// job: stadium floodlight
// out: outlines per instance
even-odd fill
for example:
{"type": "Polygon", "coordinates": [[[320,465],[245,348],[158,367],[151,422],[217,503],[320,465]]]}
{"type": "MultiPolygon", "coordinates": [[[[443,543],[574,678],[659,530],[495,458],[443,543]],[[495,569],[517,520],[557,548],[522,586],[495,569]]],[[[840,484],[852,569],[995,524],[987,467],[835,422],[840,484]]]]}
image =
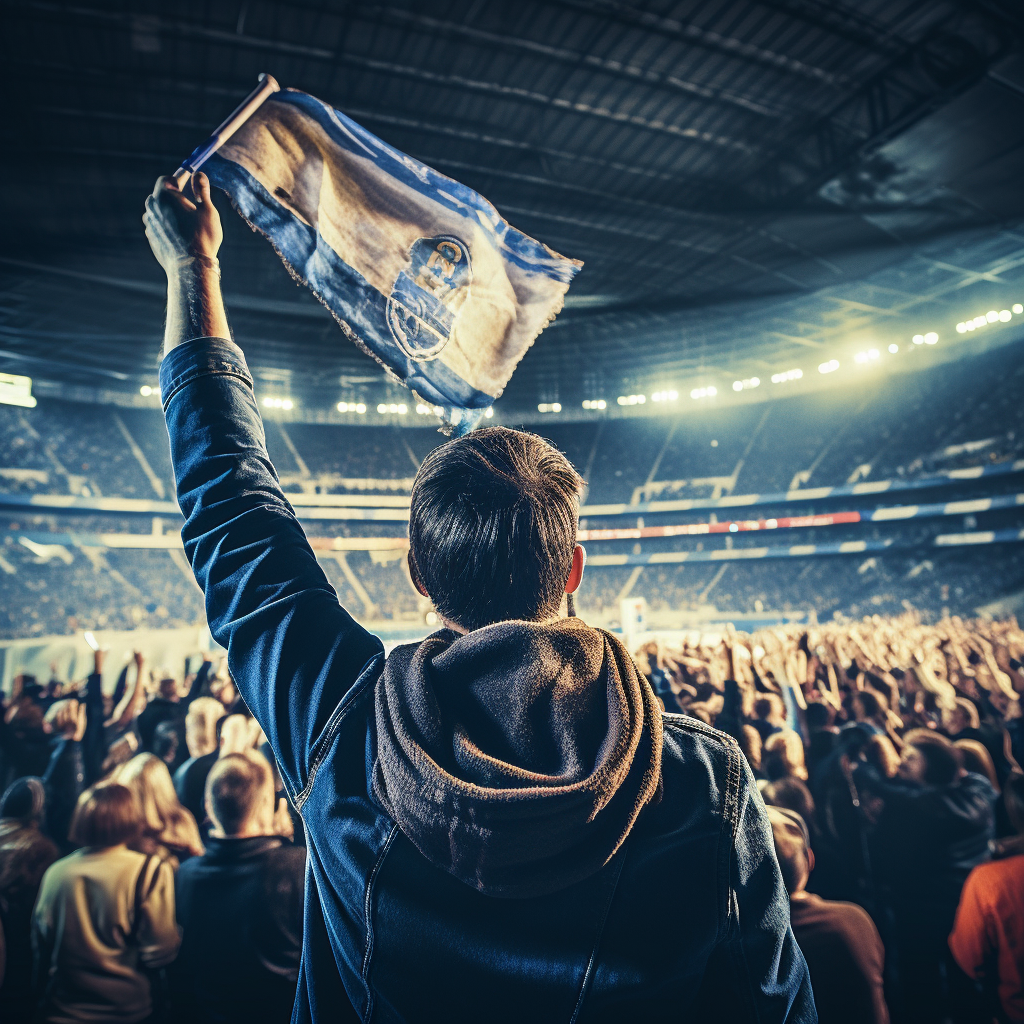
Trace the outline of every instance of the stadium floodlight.
{"type": "Polygon", "coordinates": [[[636,394],[632,395],[620,395],[617,399],[617,404],[621,406],[625,406],[642,405],[646,403],[646,396],[642,394],[636,394]]]}
{"type": "Polygon", "coordinates": [[[388,410],[387,404],[377,404],[377,412],[380,414],[386,414],[388,410]]]}
{"type": "Polygon", "coordinates": [[[961,334],[966,333],[968,329],[966,322],[961,322],[956,325],[956,331],[961,334]]]}
{"type": "Polygon", "coordinates": [[[1015,303],[1012,307],[1012,313],[1017,315],[1024,313],[1024,306],[1020,303],[1015,303]]]}
{"type": "Polygon", "coordinates": [[[558,413],[562,411],[561,403],[556,402],[551,403],[540,403],[537,407],[539,412],[544,413],[558,413]]]}
{"type": "Polygon", "coordinates": [[[432,406],[427,405],[421,402],[415,406],[415,411],[417,415],[432,415],[434,411],[432,406]]]}
{"type": "Polygon", "coordinates": [[[582,408],[589,410],[603,410],[607,408],[607,402],[603,399],[588,399],[582,401],[582,408]]]}
{"type": "Polygon", "coordinates": [[[748,379],[736,380],[732,386],[734,391],[738,392],[749,389],[755,388],[759,386],[761,382],[756,376],[748,379]]]}
{"type": "Polygon", "coordinates": [[[148,397],[152,395],[154,390],[151,385],[142,385],[140,388],[140,394],[144,397],[148,397]]]}
{"type": "Polygon", "coordinates": [[[880,358],[880,354],[878,348],[874,348],[856,353],[855,357],[855,362],[863,364],[866,363],[876,361],[880,358]]]}
{"type": "Polygon", "coordinates": [[[990,310],[986,315],[986,319],[989,323],[996,322],[999,318],[999,312],[995,310],[990,310]]]}
{"type": "Polygon", "coordinates": [[[936,344],[939,339],[937,333],[933,332],[928,332],[924,337],[925,344],[932,345],[936,344]]]}
{"type": "Polygon", "coordinates": [[[835,359],[819,364],[818,369],[819,373],[826,374],[833,372],[839,369],[840,365],[839,361],[835,359]]]}
{"type": "Polygon", "coordinates": [[[37,400],[31,393],[32,379],[28,376],[0,373],[0,404],[12,405],[27,408],[36,408],[37,400]]]}
{"type": "Polygon", "coordinates": [[[912,340],[914,345],[923,345],[925,340],[923,335],[918,334],[913,336],[912,340]]]}
{"type": "Polygon", "coordinates": [[[1012,312],[1008,309],[1002,309],[999,314],[999,320],[1002,322],[1009,322],[1012,317],[1012,312]]]}
{"type": "Polygon", "coordinates": [[[781,383],[801,379],[804,372],[800,369],[792,369],[786,371],[780,372],[772,375],[771,379],[772,383],[781,383]]]}
{"type": "Polygon", "coordinates": [[[892,343],[888,346],[888,350],[890,354],[897,354],[899,351],[899,344],[892,343]]]}
{"type": "Polygon", "coordinates": [[[288,411],[294,409],[294,402],[289,398],[283,398],[268,396],[263,399],[263,403],[265,407],[284,410],[288,411]]]}
{"type": "Polygon", "coordinates": [[[493,407],[488,407],[484,413],[485,418],[489,419],[493,418],[494,412],[493,407]]]}
{"type": "Polygon", "coordinates": [[[979,316],[975,317],[973,321],[976,327],[982,327],[986,325],[988,321],[986,316],[979,316]]]}
{"type": "Polygon", "coordinates": [[[653,393],[651,397],[654,402],[676,401],[678,398],[678,391],[669,389],[653,393]]]}
{"type": "Polygon", "coordinates": [[[712,385],[701,387],[691,390],[690,395],[691,399],[697,400],[710,397],[713,397],[717,395],[717,388],[712,385]]]}

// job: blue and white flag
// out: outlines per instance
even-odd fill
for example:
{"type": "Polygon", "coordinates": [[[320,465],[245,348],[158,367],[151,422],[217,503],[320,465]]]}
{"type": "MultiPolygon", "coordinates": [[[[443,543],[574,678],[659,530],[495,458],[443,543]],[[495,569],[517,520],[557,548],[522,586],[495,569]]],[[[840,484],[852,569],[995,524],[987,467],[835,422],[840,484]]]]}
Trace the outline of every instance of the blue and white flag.
{"type": "Polygon", "coordinates": [[[288,89],[267,100],[205,166],[212,182],[226,192],[245,221],[268,238],[294,277],[306,284],[335,317],[344,332],[425,402],[444,408],[444,419],[462,433],[472,428],[504,388],[525,352],[561,309],[567,289],[582,263],[563,257],[509,225],[481,195],[391,147],[341,113],[306,93],[288,89]]]}

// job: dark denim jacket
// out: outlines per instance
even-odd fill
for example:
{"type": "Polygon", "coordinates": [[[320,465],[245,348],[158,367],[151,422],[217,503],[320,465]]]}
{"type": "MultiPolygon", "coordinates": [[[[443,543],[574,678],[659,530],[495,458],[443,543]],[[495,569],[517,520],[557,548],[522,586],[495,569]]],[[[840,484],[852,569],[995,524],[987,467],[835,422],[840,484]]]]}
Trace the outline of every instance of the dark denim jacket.
{"type": "Polygon", "coordinates": [[[383,646],[341,607],[294,515],[268,456],[251,380],[241,350],[224,339],[197,339],[175,349],[162,361],[161,387],[184,526],[184,548],[204,593],[212,635],[229,650],[229,666],[242,695],[271,742],[286,784],[305,825],[309,864],[300,980],[293,1021],[338,1020],[353,1012],[364,1021],[488,1020],[532,1023],[671,1019],[768,1022],[817,1020],[806,965],[789,926],[789,910],[761,797],[734,740],[689,718],[665,715],[662,801],[644,812],[621,850],[597,875],[551,896],[530,900],[496,899],[480,894],[427,862],[373,799],[370,782],[376,751],[373,690],[384,663],[383,646]]]}

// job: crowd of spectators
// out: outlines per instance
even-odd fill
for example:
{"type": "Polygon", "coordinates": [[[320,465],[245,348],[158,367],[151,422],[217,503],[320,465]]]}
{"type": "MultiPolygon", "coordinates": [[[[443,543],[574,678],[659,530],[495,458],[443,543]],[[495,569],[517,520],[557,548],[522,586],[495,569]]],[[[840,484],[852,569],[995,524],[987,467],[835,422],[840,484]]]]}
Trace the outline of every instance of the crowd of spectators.
{"type": "Polygon", "coordinates": [[[672,649],[651,641],[637,657],[668,710],[698,718],[736,737],[769,807],[778,860],[791,900],[793,930],[808,961],[821,1021],[863,1022],[1024,1021],[1024,773],[1024,723],[1019,702],[1024,689],[1024,633],[1014,621],[966,621],[953,617],[929,626],[911,612],[898,617],[839,621],[815,627],[791,625],[753,633],[693,634],[672,649]]]}
{"type": "Polygon", "coordinates": [[[18,677],[0,716],[0,1007],[4,1022],[287,1021],[291,1014],[301,950],[305,849],[265,739],[236,693],[223,661],[216,669],[209,657],[180,677],[146,671],[141,653],[123,669],[109,693],[103,684],[103,650],[99,650],[89,678],[79,682],[18,677]]]}
{"type": "MultiPolygon", "coordinates": [[[[690,633],[676,646],[647,642],[635,656],[667,710],[697,718],[736,737],[766,802],[796,937],[807,958],[821,1021],[925,1024],[1024,1021],[1024,716],[1024,633],[1015,622],[948,619],[929,625],[910,613],[812,626],[792,625],[755,632],[690,633]]],[[[19,677],[3,705],[0,746],[0,997],[5,1021],[288,1020],[298,974],[305,856],[301,835],[265,738],[238,697],[225,665],[204,656],[179,677],[147,671],[141,653],[104,687],[102,651],[97,651],[92,675],[80,682],[19,677]]]]}

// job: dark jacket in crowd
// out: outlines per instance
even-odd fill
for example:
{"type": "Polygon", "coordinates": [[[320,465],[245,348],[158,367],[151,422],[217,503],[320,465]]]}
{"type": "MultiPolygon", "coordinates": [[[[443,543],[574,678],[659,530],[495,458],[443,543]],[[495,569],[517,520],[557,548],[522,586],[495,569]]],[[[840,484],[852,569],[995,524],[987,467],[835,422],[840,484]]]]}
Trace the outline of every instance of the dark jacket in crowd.
{"type": "Polygon", "coordinates": [[[177,347],[162,360],[161,383],[188,556],[204,592],[212,635],[226,647],[235,684],[269,739],[293,803],[302,813],[308,844],[308,888],[295,1021],[337,1020],[348,1005],[363,1020],[601,1021],[681,1018],[771,1022],[816,1020],[806,965],[789,927],[789,909],[763,804],[736,742],[697,721],[663,713],[618,640],[573,618],[552,624],[501,623],[460,636],[446,629],[385,659],[381,641],[364,630],[342,609],[277,482],[243,354],[231,341],[202,338],[177,347]]]}
{"type": "Polygon", "coordinates": [[[46,870],[60,856],[57,846],[39,830],[45,816],[45,788],[41,778],[30,777],[17,780],[6,792],[0,808],[0,920],[5,950],[5,968],[0,985],[0,1019],[6,1024],[29,1024],[35,1004],[32,992],[31,919],[41,880],[46,870]]]}
{"type": "Polygon", "coordinates": [[[937,943],[942,949],[952,926],[964,881],[974,867],[990,859],[989,842],[994,836],[994,806],[997,795],[986,778],[969,772],[949,786],[929,786],[897,779],[885,780],[868,767],[858,771],[857,779],[885,802],[873,839],[876,872],[885,887],[889,904],[894,910],[899,931],[927,945],[937,943]]]}
{"type": "Polygon", "coordinates": [[[185,732],[184,728],[185,708],[181,702],[157,696],[151,699],[137,719],[137,727],[142,740],[143,750],[152,751],[156,727],[165,722],[171,723],[179,730],[179,749],[185,749],[185,732]]]}
{"type": "Polygon", "coordinates": [[[205,801],[205,786],[207,777],[218,758],[218,750],[208,754],[189,758],[174,773],[173,780],[177,796],[182,805],[193,814],[198,824],[202,826],[206,818],[205,801]]]}
{"type": "Polygon", "coordinates": [[[791,901],[792,928],[809,967],[820,1024],[888,1024],[889,1016],[885,1001],[883,980],[885,952],[877,929],[864,909],[852,903],[825,900],[808,893],[791,901]]]}
{"type": "Polygon", "coordinates": [[[301,954],[305,851],[274,836],[246,838],[208,839],[205,854],[182,863],[175,882],[176,917],[182,932],[182,943],[170,976],[175,1020],[219,1024],[229,1021],[258,1021],[262,1024],[286,1024],[291,1018],[301,954]]]}

